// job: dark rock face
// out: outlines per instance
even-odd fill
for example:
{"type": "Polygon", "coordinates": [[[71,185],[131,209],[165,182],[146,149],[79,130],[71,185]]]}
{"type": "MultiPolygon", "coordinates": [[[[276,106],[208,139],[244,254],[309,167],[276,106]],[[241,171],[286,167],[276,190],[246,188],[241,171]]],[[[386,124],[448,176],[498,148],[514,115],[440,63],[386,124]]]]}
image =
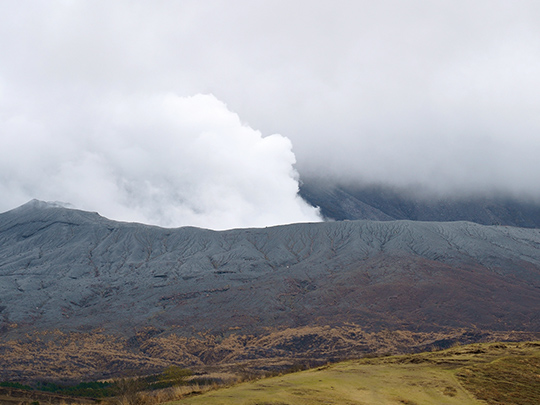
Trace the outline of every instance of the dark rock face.
{"type": "MultiPolygon", "coordinates": [[[[35,201],[0,215],[0,325],[4,338],[18,336],[29,331],[52,330],[87,332],[98,330],[129,337],[146,327],[152,327],[153,331],[191,336],[201,331],[255,333],[269,327],[276,328],[353,323],[369,330],[388,328],[426,331],[466,327],[496,330],[540,331],[540,230],[495,226],[484,226],[466,222],[352,221],[289,225],[262,229],[243,229],[218,232],[194,228],[166,229],[138,224],[114,222],[92,213],[69,209],[35,201]]],[[[133,346],[140,343],[133,337],[133,346]]]]}
{"type": "Polygon", "coordinates": [[[300,194],[308,203],[319,207],[324,217],[334,220],[356,220],[363,219],[383,221],[402,220],[429,221],[467,221],[485,225],[505,225],[530,228],[540,228],[540,204],[521,201],[511,197],[443,198],[431,198],[381,186],[355,186],[335,184],[330,182],[311,179],[306,179],[300,189],[300,194]]]}

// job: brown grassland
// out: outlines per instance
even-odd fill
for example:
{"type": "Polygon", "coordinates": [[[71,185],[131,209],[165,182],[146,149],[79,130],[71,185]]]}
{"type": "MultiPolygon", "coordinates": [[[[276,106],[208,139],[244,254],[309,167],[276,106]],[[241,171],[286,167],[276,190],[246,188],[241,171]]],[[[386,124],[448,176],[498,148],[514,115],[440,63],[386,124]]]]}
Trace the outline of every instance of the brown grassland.
{"type": "Polygon", "coordinates": [[[371,358],[349,361],[296,373],[245,383],[181,400],[178,404],[239,404],[243,405],[268,404],[415,404],[503,404],[536,405],[540,403],[540,342],[511,343],[474,344],[465,346],[456,346],[446,350],[416,354],[371,358]]]}
{"type": "Polygon", "coordinates": [[[278,330],[268,328],[268,332],[257,335],[245,335],[232,332],[228,335],[200,334],[194,337],[185,337],[172,334],[154,335],[151,329],[141,331],[133,338],[97,333],[64,333],[59,331],[39,332],[0,342],[0,381],[29,381],[46,380],[70,382],[91,381],[137,375],[158,373],[172,365],[189,368],[196,372],[236,372],[263,375],[270,371],[278,371],[300,364],[311,366],[370,355],[399,354],[446,348],[453,344],[496,341],[530,341],[540,339],[540,333],[466,330],[453,330],[434,332],[415,332],[404,330],[369,332],[354,323],[337,327],[321,326],[308,326],[278,330]]]}
{"type": "MultiPolygon", "coordinates": [[[[536,405],[540,403],[540,342],[506,342],[502,343],[480,343],[462,346],[457,345],[445,350],[393,356],[369,357],[325,365],[302,371],[289,373],[276,373],[272,376],[258,377],[242,382],[242,374],[222,375],[221,384],[199,385],[200,376],[185,380],[182,385],[154,391],[138,391],[135,384],[126,379],[125,390],[116,397],[101,400],[105,403],[120,405],[149,405],[168,402],[178,404],[215,404],[264,405],[277,404],[384,404],[392,405],[453,404],[499,404],[536,405]]],[[[5,393],[0,398],[2,404],[68,403],[83,402],[79,399],[54,397],[46,398],[37,396],[25,398],[6,397],[5,393]]]]}

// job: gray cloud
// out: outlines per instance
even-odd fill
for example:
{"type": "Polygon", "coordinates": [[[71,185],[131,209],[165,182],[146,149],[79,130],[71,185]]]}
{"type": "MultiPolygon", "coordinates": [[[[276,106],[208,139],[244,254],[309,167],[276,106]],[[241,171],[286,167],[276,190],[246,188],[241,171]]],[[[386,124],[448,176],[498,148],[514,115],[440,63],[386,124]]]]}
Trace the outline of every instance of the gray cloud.
{"type": "MultiPolygon", "coordinates": [[[[90,167],[104,156],[92,154],[96,136],[105,143],[105,131],[129,127],[129,136],[141,137],[155,125],[150,114],[162,114],[151,109],[134,117],[124,111],[166,93],[184,99],[197,94],[214,94],[242,119],[245,127],[257,128],[264,134],[279,133],[291,140],[301,175],[322,174],[348,181],[383,182],[395,185],[419,185],[440,193],[500,191],[539,198],[540,169],[536,153],[540,146],[540,74],[540,5],[533,1],[332,1],[204,1],[109,2],[85,1],[36,1],[31,8],[20,2],[0,5],[0,100],[3,142],[15,144],[21,133],[31,135],[35,150],[3,157],[2,185],[12,196],[30,194],[34,189],[31,182],[42,171],[37,163],[28,166],[19,177],[16,161],[39,162],[74,150],[87,152],[78,169],[85,176],[84,162],[90,167]],[[140,126],[115,121],[143,119],[140,126]],[[37,152],[48,146],[53,150],[44,157],[37,152]]],[[[135,179],[150,176],[167,184],[166,174],[154,173],[144,154],[112,143],[107,162],[142,162],[138,168],[129,168],[135,179]]],[[[282,146],[280,157],[292,164],[290,150],[282,146]]],[[[138,183],[131,186],[134,194],[151,192],[138,183]]],[[[239,156],[248,152],[235,142],[239,156]]],[[[111,171],[123,171],[124,167],[107,168],[111,171]]]]}

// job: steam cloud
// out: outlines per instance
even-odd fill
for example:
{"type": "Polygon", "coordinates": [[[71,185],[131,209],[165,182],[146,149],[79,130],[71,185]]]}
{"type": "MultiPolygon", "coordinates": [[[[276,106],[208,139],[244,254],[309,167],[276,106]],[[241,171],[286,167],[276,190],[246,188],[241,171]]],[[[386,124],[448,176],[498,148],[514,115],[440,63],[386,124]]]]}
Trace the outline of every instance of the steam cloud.
{"type": "Polygon", "coordinates": [[[116,218],[212,226],[217,228],[316,219],[315,213],[297,199],[294,165],[302,176],[328,176],[331,181],[381,183],[451,195],[500,192],[540,200],[540,119],[540,2],[527,0],[377,1],[322,0],[268,1],[235,0],[181,1],[63,1],[35,0],[30,8],[24,1],[0,3],[0,176],[1,208],[9,209],[29,198],[60,199],[116,218]],[[284,136],[261,137],[252,127],[266,134],[280,133],[284,136]],[[218,99],[243,119],[244,125],[218,99]]]}
{"type": "Polygon", "coordinates": [[[262,137],[261,133],[241,123],[239,117],[212,95],[181,97],[171,94],[132,99],[110,99],[99,107],[75,118],[67,116],[55,118],[63,125],[50,126],[21,116],[9,118],[0,124],[0,129],[4,135],[0,140],[0,188],[3,208],[7,209],[33,198],[66,201],[80,208],[99,211],[103,215],[116,219],[171,226],[192,225],[220,229],[320,220],[316,211],[297,196],[298,184],[293,166],[295,160],[290,140],[280,135],[262,137]]]}

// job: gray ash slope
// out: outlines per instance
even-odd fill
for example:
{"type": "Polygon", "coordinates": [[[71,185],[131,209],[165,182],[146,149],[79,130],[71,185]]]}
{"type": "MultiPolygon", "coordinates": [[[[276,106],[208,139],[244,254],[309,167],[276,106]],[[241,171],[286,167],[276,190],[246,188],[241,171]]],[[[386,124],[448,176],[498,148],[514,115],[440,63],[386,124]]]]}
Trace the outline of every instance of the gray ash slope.
{"type": "Polygon", "coordinates": [[[289,225],[259,229],[239,229],[219,232],[189,227],[172,229],[111,221],[96,214],[33,201],[25,205],[0,215],[0,325],[4,337],[37,330],[93,331],[97,329],[129,336],[147,326],[186,335],[207,331],[237,330],[243,333],[255,333],[266,328],[355,323],[369,329],[396,328],[431,330],[472,326],[485,329],[540,331],[540,230],[497,226],[484,226],[466,222],[352,221],[289,225]]]}
{"type": "Polygon", "coordinates": [[[427,221],[467,221],[487,225],[505,225],[530,228],[540,228],[540,204],[530,201],[526,201],[507,195],[464,197],[457,196],[451,197],[430,197],[420,194],[416,195],[409,190],[379,185],[366,186],[345,184],[325,180],[306,178],[300,188],[300,195],[313,206],[319,207],[322,214],[325,218],[333,220],[354,220],[363,219],[383,221],[404,220],[427,221]]]}

